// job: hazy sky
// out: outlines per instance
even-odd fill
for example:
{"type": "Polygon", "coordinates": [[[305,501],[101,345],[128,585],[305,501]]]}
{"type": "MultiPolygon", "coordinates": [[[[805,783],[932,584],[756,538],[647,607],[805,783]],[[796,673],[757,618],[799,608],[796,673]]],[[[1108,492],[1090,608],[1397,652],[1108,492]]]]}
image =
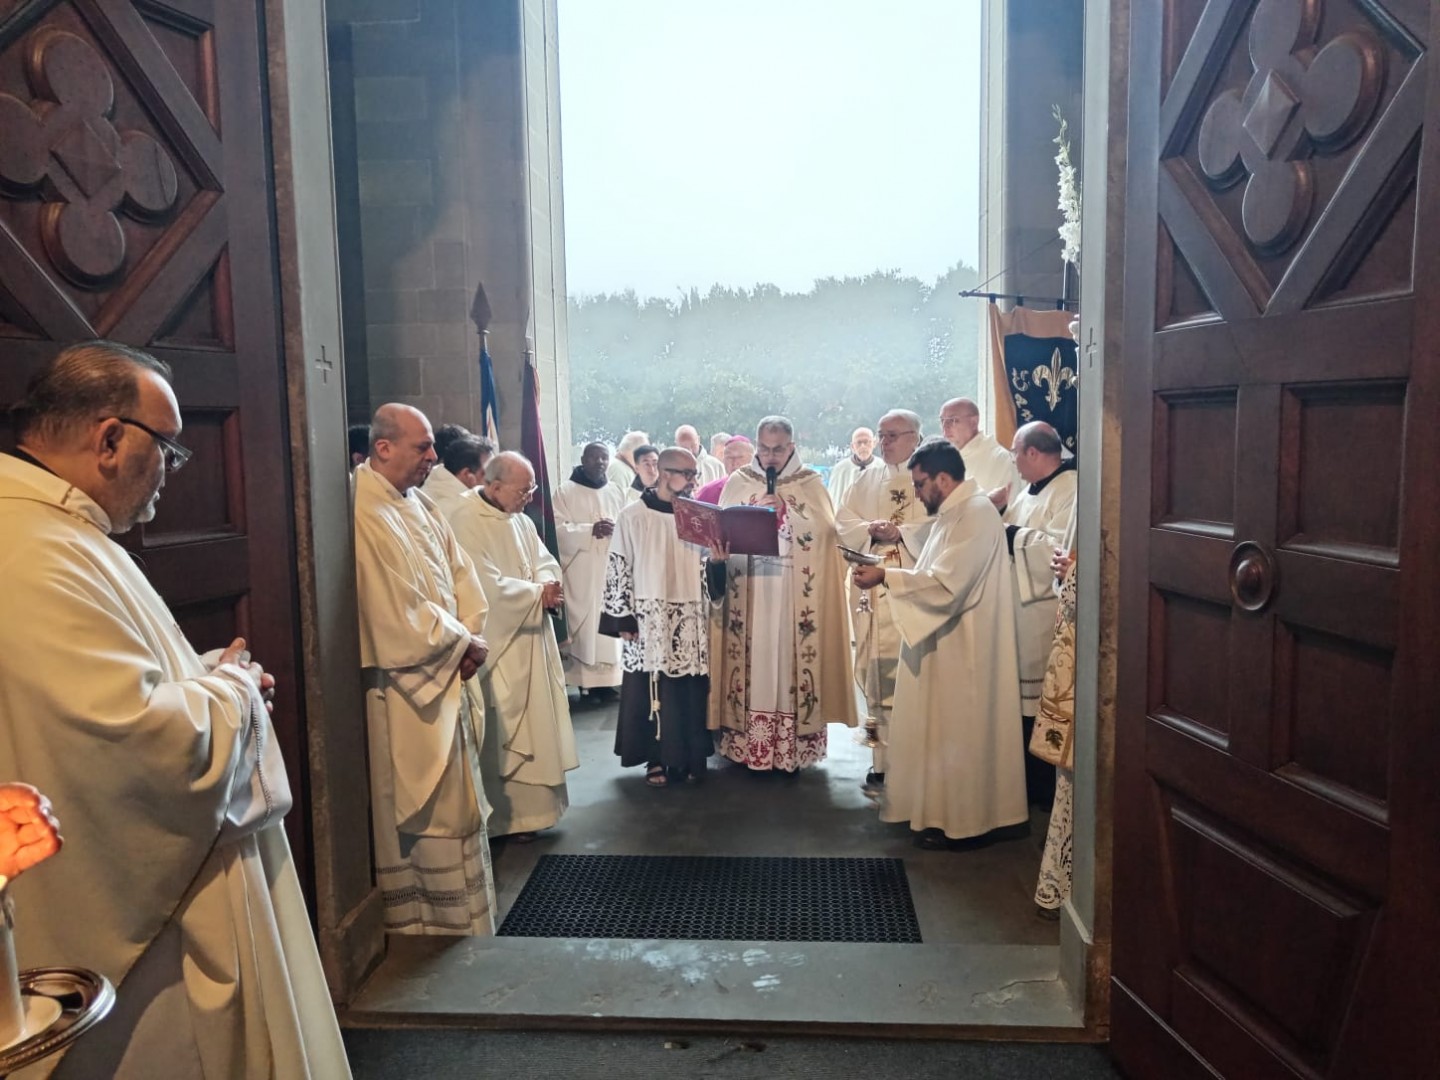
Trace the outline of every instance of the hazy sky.
{"type": "Polygon", "coordinates": [[[677,288],[774,283],[789,291],[806,291],[814,279],[894,268],[930,281],[961,259],[974,266],[978,254],[979,1],[964,0],[559,0],[559,49],[568,289],[572,295],[635,289],[641,295],[675,297],[677,288]]]}

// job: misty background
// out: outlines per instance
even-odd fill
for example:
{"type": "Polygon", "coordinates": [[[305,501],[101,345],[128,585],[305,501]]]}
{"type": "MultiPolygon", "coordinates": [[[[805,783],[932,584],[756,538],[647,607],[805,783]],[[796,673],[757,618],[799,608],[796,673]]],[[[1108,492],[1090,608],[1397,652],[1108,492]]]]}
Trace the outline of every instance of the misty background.
{"type": "Polygon", "coordinates": [[[558,0],[572,423],[575,441],[614,440],[635,427],[666,443],[679,423],[752,435],[757,418],[776,411],[791,417],[808,461],[829,460],[857,425],[872,426],[886,407],[916,408],[934,434],[939,406],[947,397],[976,392],[981,303],[955,295],[978,282],[979,4],[906,0],[887,7],[861,0],[558,0]]]}

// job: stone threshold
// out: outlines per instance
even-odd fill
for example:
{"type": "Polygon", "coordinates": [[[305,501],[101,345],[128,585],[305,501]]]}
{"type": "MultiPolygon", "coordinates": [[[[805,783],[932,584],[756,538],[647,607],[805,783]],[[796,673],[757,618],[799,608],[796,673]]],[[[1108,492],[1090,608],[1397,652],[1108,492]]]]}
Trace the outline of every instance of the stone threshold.
{"type": "Polygon", "coordinates": [[[1089,1038],[1074,997],[1059,977],[1060,947],[1015,945],[922,945],[656,940],[420,937],[390,936],[387,957],[340,1016],[346,1027],[465,1027],[497,1029],[719,1031],[732,1030],[983,1039],[1073,1041],[1089,1038]]]}

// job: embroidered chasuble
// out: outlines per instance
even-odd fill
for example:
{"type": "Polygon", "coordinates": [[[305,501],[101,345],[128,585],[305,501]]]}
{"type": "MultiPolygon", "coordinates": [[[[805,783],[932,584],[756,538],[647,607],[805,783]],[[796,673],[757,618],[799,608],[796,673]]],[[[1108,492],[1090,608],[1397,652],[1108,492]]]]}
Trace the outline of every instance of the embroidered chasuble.
{"type": "Polygon", "coordinates": [[[975,481],[966,480],[943,502],[913,568],[888,569],[882,589],[889,591],[890,610],[902,642],[891,722],[890,749],[881,819],[907,823],[913,831],[936,827],[955,840],[1028,820],[1020,726],[1014,719],[1019,702],[1014,636],[1013,585],[1000,518],[975,481]]]}
{"type": "MultiPolygon", "coordinates": [[[[785,502],[779,515],[779,556],[732,556],[728,561],[721,655],[712,658],[710,723],[721,730],[720,753],[753,769],[792,771],[821,761],[826,753],[826,723],[857,724],[854,676],[846,608],[846,565],[839,553],[833,508],[820,476],[793,456],[779,475],[775,493],[785,502]]],[[[766,494],[765,475],[751,464],[731,474],[721,494],[720,505],[754,505],[766,494]]]]}
{"type": "Polygon", "coordinates": [[[564,773],[579,767],[561,662],[552,619],[541,603],[544,583],[561,580],[560,566],[542,544],[532,520],[524,513],[508,514],[480,497],[463,502],[450,522],[462,547],[473,557],[488,606],[485,636],[491,650],[477,677],[483,692],[488,722],[480,759],[485,791],[493,810],[488,827],[491,837],[534,831],[555,825],[569,804],[564,773]]]}
{"type": "MultiPolygon", "coordinates": [[[[836,517],[840,542],[853,549],[880,556],[887,568],[911,568],[923,544],[923,536],[917,541],[918,526],[928,526],[929,516],[915,495],[910,471],[904,464],[892,465],[880,460],[867,469],[848,491],[836,517]],[[872,540],[868,530],[871,521],[887,521],[902,529],[899,542],[872,540]]],[[[866,700],[877,743],[873,752],[873,771],[883,774],[886,770],[886,741],[901,642],[891,614],[888,593],[884,590],[863,591],[849,583],[849,597],[854,629],[856,678],[866,700]]]]}
{"type": "Polygon", "coordinates": [[[267,1080],[273,1077],[348,1078],[350,1074],[282,821],[293,803],[286,770],[261,693],[246,669],[195,651],[132,556],[109,537],[110,520],[99,504],[40,466],[0,454],[0,654],[0,779],[30,782],[53,801],[66,841],[61,854],[11,882],[20,966],[72,966],[96,970],[111,980],[118,996],[112,1013],[62,1054],[12,1076],[146,1080],[159,1075],[267,1080]]]}
{"type": "Polygon", "coordinates": [[[622,489],[608,483],[597,489],[587,483],[581,474],[562,482],[554,497],[558,552],[563,578],[569,640],[565,649],[566,681],[571,685],[587,688],[620,686],[622,672],[619,641],[599,633],[611,538],[593,536],[593,525],[604,518],[614,522],[626,503],[622,489]]]}

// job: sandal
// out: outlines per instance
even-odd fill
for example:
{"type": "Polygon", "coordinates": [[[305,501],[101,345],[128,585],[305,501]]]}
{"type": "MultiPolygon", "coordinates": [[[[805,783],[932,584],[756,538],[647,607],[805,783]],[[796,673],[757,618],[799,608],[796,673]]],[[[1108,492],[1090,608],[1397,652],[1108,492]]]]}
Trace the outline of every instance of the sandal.
{"type": "Polygon", "coordinates": [[[666,767],[662,764],[647,765],[645,780],[646,784],[659,789],[668,785],[668,779],[666,775],[666,767]]]}

